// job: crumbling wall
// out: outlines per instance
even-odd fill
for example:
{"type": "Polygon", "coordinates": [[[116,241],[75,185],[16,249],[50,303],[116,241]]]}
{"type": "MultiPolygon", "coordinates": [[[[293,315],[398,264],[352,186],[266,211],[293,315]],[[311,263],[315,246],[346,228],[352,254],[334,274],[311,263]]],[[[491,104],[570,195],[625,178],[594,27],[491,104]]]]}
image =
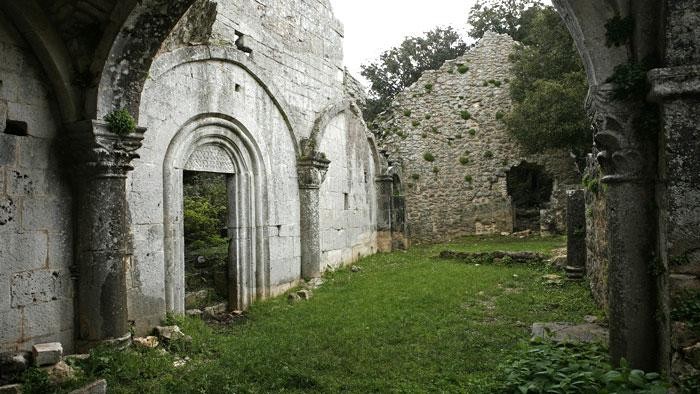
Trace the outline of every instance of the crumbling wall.
{"type": "Polygon", "coordinates": [[[12,23],[0,12],[0,51],[3,57],[0,66],[0,352],[27,350],[35,343],[60,341],[67,350],[73,348],[73,286],[70,269],[73,260],[72,245],[71,197],[68,182],[61,172],[57,142],[59,117],[54,116],[54,103],[51,99],[51,90],[38,62],[28,45],[12,27],[12,23]]]}
{"type": "Polygon", "coordinates": [[[528,155],[509,137],[502,118],[510,109],[509,81],[512,77],[508,60],[515,43],[509,36],[488,33],[475,46],[461,57],[447,62],[438,70],[428,71],[413,85],[396,97],[389,111],[380,115],[373,129],[379,134],[382,147],[388,151],[390,160],[401,164],[404,176],[408,230],[411,238],[418,241],[435,241],[470,234],[511,232],[513,228],[513,208],[507,192],[506,175],[508,170],[524,161],[541,165],[555,181],[550,207],[554,212],[555,230],[561,232],[565,229],[566,186],[580,183],[574,163],[566,152],[554,152],[544,155],[528,155]]]}

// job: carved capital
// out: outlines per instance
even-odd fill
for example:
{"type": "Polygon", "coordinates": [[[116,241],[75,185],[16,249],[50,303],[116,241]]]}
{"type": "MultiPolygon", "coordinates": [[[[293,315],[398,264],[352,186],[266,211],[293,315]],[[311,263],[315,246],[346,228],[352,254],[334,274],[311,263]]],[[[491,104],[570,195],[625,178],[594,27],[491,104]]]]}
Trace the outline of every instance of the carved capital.
{"type": "Polygon", "coordinates": [[[635,128],[634,123],[640,107],[639,103],[629,101],[617,100],[613,98],[613,87],[610,83],[591,87],[587,100],[586,106],[589,115],[593,121],[596,158],[600,165],[603,174],[602,182],[607,183],[637,182],[645,179],[646,158],[643,154],[643,138],[635,128]]]}
{"type": "Polygon", "coordinates": [[[300,189],[319,189],[325,178],[330,162],[330,161],[315,154],[314,157],[300,159],[297,166],[298,180],[300,189]]]}
{"type": "Polygon", "coordinates": [[[691,65],[687,66],[653,69],[648,74],[648,79],[651,85],[650,99],[659,102],[672,97],[687,96],[700,96],[700,65],[691,65]]]}
{"type": "Polygon", "coordinates": [[[86,172],[88,175],[103,178],[124,178],[133,168],[131,162],[140,156],[135,152],[141,147],[144,138],[145,128],[137,128],[132,134],[121,136],[110,132],[107,123],[95,120],[74,123],[68,127],[68,136],[64,142],[64,147],[68,152],[78,170],[86,172]]]}

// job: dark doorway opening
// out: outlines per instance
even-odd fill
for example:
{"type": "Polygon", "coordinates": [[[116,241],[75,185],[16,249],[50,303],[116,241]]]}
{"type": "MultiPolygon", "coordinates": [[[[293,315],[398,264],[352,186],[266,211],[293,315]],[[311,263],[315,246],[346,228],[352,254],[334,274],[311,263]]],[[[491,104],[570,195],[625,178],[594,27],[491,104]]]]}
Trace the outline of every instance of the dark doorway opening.
{"type": "Polygon", "coordinates": [[[229,175],[216,173],[183,171],[183,185],[185,264],[185,310],[203,310],[208,307],[216,307],[225,311],[229,295],[228,272],[229,268],[230,238],[228,233],[229,221],[228,179],[229,175]]]}
{"type": "Polygon", "coordinates": [[[552,193],[553,187],[553,179],[544,171],[544,167],[536,164],[522,162],[521,164],[512,168],[507,174],[507,190],[512,201],[514,213],[514,231],[518,231],[531,230],[538,233],[540,229],[540,210],[548,208],[552,193]]]}

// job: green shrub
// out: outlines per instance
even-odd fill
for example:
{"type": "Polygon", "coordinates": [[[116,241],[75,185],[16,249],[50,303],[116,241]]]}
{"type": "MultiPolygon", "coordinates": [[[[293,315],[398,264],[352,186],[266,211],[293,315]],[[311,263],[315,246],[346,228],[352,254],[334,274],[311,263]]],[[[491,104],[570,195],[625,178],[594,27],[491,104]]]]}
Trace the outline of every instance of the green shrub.
{"type": "Polygon", "coordinates": [[[413,127],[417,127],[420,126],[421,123],[419,121],[415,120],[413,122],[412,120],[412,125],[413,127]]]}
{"type": "Polygon", "coordinates": [[[427,92],[431,92],[433,89],[433,84],[429,84],[431,83],[425,85],[425,88],[427,92]]]}
{"type": "Polygon", "coordinates": [[[488,150],[483,153],[484,158],[489,159],[493,158],[494,155],[492,151],[488,150]]]}
{"type": "Polygon", "coordinates": [[[434,174],[438,174],[440,171],[440,169],[436,166],[434,166],[432,170],[432,171],[434,174]]]}
{"type": "Polygon", "coordinates": [[[435,161],[435,157],[432,153],[428,152],[427,152],[423,155],[423,159],[428,162],[433,162],[435,161]]]}
{"type": "Polygon", "coordinates": [[[410,117],[412,113],[410,109],[409,111],[408,109],[403,111],[403,115],[406,117],[410,117]]]}
{"type": "Polygon", "coordinates": [[[460,116],[463,120],[467,120],[471,119],[471,114],[466,110],[464,110],[460,112],[460,116]]]}
{"type": "Polygon", "coordinates": [[[430,114],[426,114],[425,117],[426,120],[430,120],[432,117],[432,115],[430,114]]]}
{"type": "Polygon", "coordinates": [[[423,133],[422,132],[421,137],[425,139],[425,137],[426,139],[428,135],[427,134],[427,133],[423,133]]]}
{"type": "Polygon", "coordinates": [[[464,179],[466,180],[464,181],[471,184],[473,181],[473,180],[472,176],[468,175],[466,175],[464,179]]]}
{"type": "Polygon", "coordinates": [[[467,165],[469,162],[470,161],[468,157],[462,156],[459,160],[460,164],[465,165],[467,165]]]}
{"type": "Polygon", "coordinates": [[[412,179],[416,181],[418,181],[420,179],[420,175],[416,173],[415,173],[411,175],[411,179],[412,179]]]}
{"type": "Polygon", "coordinates": [[[497,111],[495,116],[496,120],[503,120],[505,116],[505,114],[504,112],[499,110],[500,111],[497,111]]]}
{"type": "Polygon", "coordinates": [[[125,136],[132,133],[136,130],[136,121],[126,109],[120,109],[112,112],[105,117],[108,127],[111,132],[121,136],[125,136]]]}
{"type": "Polygon", "coordinates": [[[437,127],[433,126],[432,125],[431,130],[434,133],[439,133],[439,131],[437,127]]]}
{"type": "Polygon", "coordinates": [[[476,129],[472,128],[471,129],[470,128],[468,132],[471,136],[475,136],[476,132],[476,129]]]}
{"type": "Polygon", "coordinates": [[[464,74],[468,72],[470,68],[467,66],[463,64],[458,67],[458,71],[460,74],[464,74]]]}
{"type": "Polygon", "coordinates": [[[482,85],[482,86],[486,87],[489,86],[489,82],[488,81],[484,81],[482,85]]]}
{"type": "Polygon", "coordinates": [[[504,369],[505,380],[497,392],[522,394],[533,393],[657,393],[667,393],[667,388],[659,374],[629,369],[626,362],[622,361],[620,368],[613,368],[610,363],[606,349],[597,344],[569,343],[558,344],[548,340],[521,345],[521,352],[508,360],[504,369]]]}

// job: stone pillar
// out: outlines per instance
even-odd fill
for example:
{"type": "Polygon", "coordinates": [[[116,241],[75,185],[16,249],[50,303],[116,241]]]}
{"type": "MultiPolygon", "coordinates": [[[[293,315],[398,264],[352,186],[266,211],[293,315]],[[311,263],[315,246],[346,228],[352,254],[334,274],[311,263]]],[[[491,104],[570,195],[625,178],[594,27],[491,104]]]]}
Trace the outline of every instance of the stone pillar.
{"type": "Polygon", "coordinates": [[[700,19],[700,4],[695,0],[666,0],[664,67],[652,70],[648,75],[651,86],[650,98],[661,105],[663,130],[660,153],[660,169],[661,185],[659,195],[661,237],[660,242],[660,254],[661,266],[658,271],[667,273],[659,278],[659,292],[662,296],[659,305],[660,310],[659,317],[662,322],[662,342],[661,351],[663,368],[667,371],[672,371],[674,380],[679,381],[691,378],[691,373],[700,374],[700,336],[689,329],[687,321],[671,321],[670,311],[677,307],[679,302],[688,302],[700,292],[700,196],[700,101],[700,36],[695,28],[689,28],[689,21],[700,19]]]}
{"type": "Polygon", "coordinates": [[[585,201],[585,195],[583,190],[569,190],[567,193],[567,209],[566,213],[567,223],[567,265],[565,269],[567,277],[572,280],[580,280],[584,278],[586,271],[586,232],[585,201]]]}
{"type": "Polygon", "coordinates": [[[606,84],[591,87],[587,105],[595,124],[595,149],[602,173],[601,181],[605,187],[608,244],[609,249],[608,288],[609,295],[610,351],[615,363],[624,357],[632,367],[651,371],[658,369],[658,324],[656,320],[656,300],[655,281],[650,268],[655,257],[657,230],[656,216],[654,207],[655,193],[656,154],[653,140],[635,127],[641,105],[637,102],[616,100],[613,96],[613,85],[606,84]]]}
{"type": "Polygon", "coordinates": [[[381,252],[388,252],[392,251],[392,227],[391,223],[392,199],[392,194],[393,178],[389,175],[383,175],[377,177],[375,181],[377,188],[377,236],[378,250],[381,252]]]}
{"type": "Polygon", "coordinates": [[[320,203],[320,187],[325,178],[330,162],[319,154],[314,154],[299,160],[297,169],[300,192],[301,218],[301,274],[304,279],[316,278],[321,276],[321,250],[319,217],[320,203]]]}
{"type": "Polygon", "coordinates": [[[127,136],[119,136],[109,131],[106,124],[98,121],[85,121],[70,126],[66,146],[73,158],[76,199],[77,232],[76,243],[77,306],[79,346],[82,350],[106,342],[121,343],[130,337],[127,313],[127,297],[126,274],[132,259],[128,235],[129,231],[127,218],[126,185],[127,173],[132,170],[131,161],[139,156],[135,153],[141,146],[145,129],[140,129],[127,136]]]}

